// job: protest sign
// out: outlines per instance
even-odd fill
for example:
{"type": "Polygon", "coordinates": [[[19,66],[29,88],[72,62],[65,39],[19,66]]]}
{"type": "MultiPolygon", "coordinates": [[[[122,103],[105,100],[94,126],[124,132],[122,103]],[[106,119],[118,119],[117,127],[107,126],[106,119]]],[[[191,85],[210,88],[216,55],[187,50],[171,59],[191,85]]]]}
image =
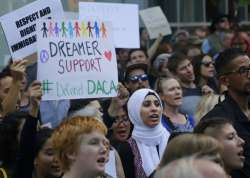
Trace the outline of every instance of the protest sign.
{"type": "Polygon", "coordinates": [[[172,33],[168,22],[166,17],[159,6],[155,7],[154,7],[146,9],[140,11],[140,15],[145,25],[150,37],[150,39],[154,39],[158,37],[160,33],[164,36],[172,33]]]}
{"type": "Polygon", "coordinates": [[[116,57],[114,46],[111,39],[112,33],[112,28],[110,24],[102,21],[64,20],[57,21],[48,20],[37,23],[39,30],[37,33],[38,40],[37,44],[38,50],[38,80],[40,80],[42,84],[43,94],[43,100],[75,99],[80,98],[112,97],[117,95],[118,75],[116,57]]]}
{"type": "Polygon", "coordinates": [[[60,0],[38,0],[36,1],[16,10],[5,15],[0,17],[0,21],[8,44],[11,55],[14,60],[26,57],[36,52],[36,21],[40,19],[49,18],[62,18],[64,15],[63,8],[60,0]]]}
{"type": "Polygon", "coordinates": [[[79,19],[91,18],[94,17],[95,19],[99,19],[105,21],[109,21],[112,23],[114,36],[114,43],[116,48],[139,48],[140,46],[139,35],[139,20],[138,5],[136,4],[130,4],[110,3],[106,3],[86,2],[80,2],[79,5],[79,19]]]}

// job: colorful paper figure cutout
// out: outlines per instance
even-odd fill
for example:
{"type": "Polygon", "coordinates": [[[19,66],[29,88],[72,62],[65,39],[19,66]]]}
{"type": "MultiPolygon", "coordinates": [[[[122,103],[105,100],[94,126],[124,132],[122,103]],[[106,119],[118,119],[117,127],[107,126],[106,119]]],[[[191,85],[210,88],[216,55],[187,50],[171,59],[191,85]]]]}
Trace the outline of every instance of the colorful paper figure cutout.
{"type": "Polygon", "coordinates": [[[43,26],[41,30],[42,32],[43,30],[43,38],[46,37],[47,39],[47,34],[48,30],[46,26],[46,24],[47,23],[43,22],[43,26]]]}
{"type": "Polygon", "coordinates": [[[67,36],[66,33],[68,31],[66,27],[65,26],[65,22],[62,22],[61,29],[62,33],[62,37],[66,37],[67,36]]]}
{"type": "Polygon", "coordinates": [[[51,22],[50,21],[48,29],[49,35],[49,36],[53,36],[53,23],[51,22]]]}
{"type": "Polygon", "coordinates": [[[82,37],[85,37],[87,33],[87,29],[85,25],[84,21],[82,21],[81,26],[81,31],[82,37]]]}
{"type": "Polygon", "coordinates": [[[89,33],[89,37],[92,37],[93,39],[93,35],[92,31],[93,27],[91,27],[91,22],[89,21],[86,29],[87,29],[89,33]]]}
{"type": "Polygon", "coordinates": [[[99,38],[100,34],[99,36],[100,33],[100,30],[96,21],[94,23],[94,27],[93,27],[95,32],[96,38],[99,38]]]}
{"type": "Polygon", "coordinates": [[[106,34],[107,30],[104,23],[102,22],[100,31],[102,32],[102,38],[106,38],[107,36],[107,32],[106,34]]]}
{"type": "Polygon", "coordinates": [[[58,28],[58,23],[56,22],[55,24],[54,31],[56,35],[56,37],[59,37],[59,32],[61,31],[59,27],[58,28]]]}
{"type": "Polygon", "coordinates": [[[81,30],[77,21],[76,20],[74,27],[76,35],[76,37],[80,37],[80,30],[81,30]]]}
{"type": "Polygon", "coordinates": [[[70,38],[73,38],[73,34],[74,30],[73,26],[71,22],[69,22],[68,25],[68,30],[70,38]]]}

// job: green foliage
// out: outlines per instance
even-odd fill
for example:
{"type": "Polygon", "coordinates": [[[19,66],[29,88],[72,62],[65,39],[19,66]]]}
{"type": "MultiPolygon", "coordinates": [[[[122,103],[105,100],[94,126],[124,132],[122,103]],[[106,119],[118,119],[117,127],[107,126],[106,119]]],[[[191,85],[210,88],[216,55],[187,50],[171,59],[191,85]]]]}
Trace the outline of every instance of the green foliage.
{"type": "Polygon", "coordinates": [[[246,5],[250,4],[250,0],[239,0],[239,5],[246,5]]]}

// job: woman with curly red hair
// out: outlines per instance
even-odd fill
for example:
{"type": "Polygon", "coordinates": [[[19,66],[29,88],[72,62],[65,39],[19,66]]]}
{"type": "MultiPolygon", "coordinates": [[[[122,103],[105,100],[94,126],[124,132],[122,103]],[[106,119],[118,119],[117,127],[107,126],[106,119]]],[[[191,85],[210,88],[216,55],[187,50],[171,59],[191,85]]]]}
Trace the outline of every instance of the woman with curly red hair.
{"type": "Polygon", "coordinates": [[[105,165],[107,161],[108,157],[109,149],[109,143],[105,136],[107,132],[107,129],[103,122],[93,117],[76,116],[65,120],[55,131],[52,136],[52,141],[63,170],[64,174],[62,178],[96,178],[105,174],[105,165]]]}

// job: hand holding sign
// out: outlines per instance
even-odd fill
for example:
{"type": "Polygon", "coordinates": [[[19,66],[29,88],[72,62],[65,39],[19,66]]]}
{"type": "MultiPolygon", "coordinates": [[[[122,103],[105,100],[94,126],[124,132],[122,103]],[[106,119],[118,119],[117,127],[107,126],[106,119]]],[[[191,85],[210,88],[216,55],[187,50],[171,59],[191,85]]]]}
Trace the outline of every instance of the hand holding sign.
{"type": "Polygon", "coordinates": [[[28,94],[30,99],[31,107],[30,113],[33,117],[37,117],[38,112],[39,108],[42,95],[41,82],[36,80],[35,81],[34,80],[30,86],[29,86],[28,90],[28,94]]]}
{"type": "Polygon", "coordinates": [[[25,60],[17,60],[19,61],[14,61],[10,68],[11,72],[11,76],[12,76],[14,81],[19,81],[23,80],[24,74],[25,76],[26,65],[27,61],[25,60]]]}
{"type": "Polygon", "coordinates": [[[39,106],[42,94],[41,82],[37,80],[36,80],[32,82],[28,89],[28,94],[30,98],[31,104],[34,106],[39,106]]]}
{"type": "Polygon", "coordinates": [[[58,35],[51,35],[40,30],[37,36],[38,38],[38,79],[42,82],[43,100],[71,99],[84,98],[111,97],[117,95],[117,90],[118,76],[116,58],[114,46],[112,42],[112,29],[110,23],[97,20],[68,20],[63,19],[59,20],[48,20],[40,21],[38,25],[38,29],[46,28],[50,26],[65,30],[58,31],[58,35]],[[100,26],[105,26],[105,35],[102,35],[99,30],[100,26]],[[86,33],[82,33],[79,28],[84,25],[86,29],[86,33]]]}
{"type": "Polygon", "coordinates": [[[140,11],[140,15],[146,27],[150,37],[150,39],[156,39],[160,33],[163,35],[167,35],[172,33],[168,22],[166,17],[159,6],[155,7],[154,7],[146,9],[140,11]]]}
{"type": "Polygon", "coordinates": [[[117,97],[113,97],[111,101],[110,105],[108,109],[108,112],[110,116],[114,116],[117,112],[117,110],[118,110],[124,106],[125,106],[128,100],[129,96],[129,92],[126,87],[121,84],[123,83],[119,83],[118,86],[118,95],[117,97]]]}

